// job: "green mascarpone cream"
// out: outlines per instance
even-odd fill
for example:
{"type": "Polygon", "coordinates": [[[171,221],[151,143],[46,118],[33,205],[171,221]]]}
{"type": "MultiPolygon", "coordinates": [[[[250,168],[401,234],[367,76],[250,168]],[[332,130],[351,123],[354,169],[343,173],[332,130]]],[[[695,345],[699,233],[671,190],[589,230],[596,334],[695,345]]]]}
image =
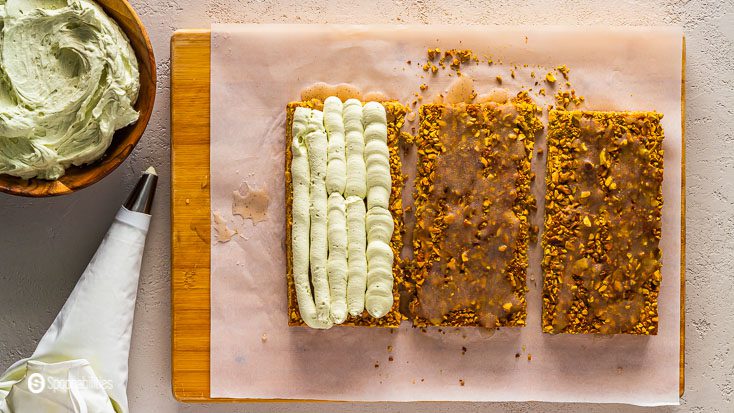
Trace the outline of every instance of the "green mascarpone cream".
{"type": "Polygon", "coordinates": [[[83,165],[99,159],[110,145],[115,131],[136,121],[139,115],[133,107],[140,91],[138,62],[127,38],[116,23],[92,0],[0,0],[0,173],[26,178],[58,179],[70,165],[83,165]]]}

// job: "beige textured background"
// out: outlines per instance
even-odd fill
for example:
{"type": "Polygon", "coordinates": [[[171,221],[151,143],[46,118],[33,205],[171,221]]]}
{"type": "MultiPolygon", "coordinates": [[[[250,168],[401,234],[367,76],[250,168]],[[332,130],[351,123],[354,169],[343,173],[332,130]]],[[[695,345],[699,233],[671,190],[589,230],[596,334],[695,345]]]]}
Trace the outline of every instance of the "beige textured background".
{"type": "Polygon", "coordinates": [[[149,29],[158,60],[159,86],[156,109],[144,138],[128,161],[104,181],[75,195],[49,200],[27,200],[0,194],[0,370],[32,352],[36,343],[58,312],[93,253],[121,203],[142,170],[152,163],[162,173],[143,268],[132,350],[129,392],[132,412],[273,412],[286,410],[342,412],[363,411],[550,412],[635,412],[652,410],[618,405],[570,405],[537,403],[499,404],[278,404],[199,406],[177,404],[170,394],[170,228],[169,41],[171,33],[178,28],[206,28],[212,22],[389,23],[629,25],[673,24],[682,26],[687,36],[687,176],[688,218],[686,394],[680,407],[652,409],[657,412],[734,412],[734,355],[732,351],[734,328],[734,2],[694,0],[680,1],[509,1],[403,0],[389,1],[165,0],[135,0],[131,1],[149,29]]]}

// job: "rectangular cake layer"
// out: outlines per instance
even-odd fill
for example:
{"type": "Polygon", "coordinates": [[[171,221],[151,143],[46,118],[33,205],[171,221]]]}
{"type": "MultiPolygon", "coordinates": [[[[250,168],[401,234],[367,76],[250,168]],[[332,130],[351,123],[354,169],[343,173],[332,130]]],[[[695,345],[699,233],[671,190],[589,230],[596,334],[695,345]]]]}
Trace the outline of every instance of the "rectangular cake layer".
{"type": "Polygon", "coordinates": [[[661,253],[659,246],[661,227],[663,164],[661,114],[648,112],[551,111],[549,116],[545,227],[542,244],[544,248],[543,331],[549,333],[656,334],[658,325],[657,301],[661,280],[661,253]]]}
{"type": "Polygon", "coordinates": [[[526,275],[528,263],[529,211],[536,206],[530,191],[532,154],[536,135],[543,128],[538,116],[539,109],[524,93],[509,102],[503,103],[459,104],[451,106],[433,104],[420,107],[421,123],[416,141],[419,156],[415,195],[416,225],[414,236],[414,272],[415,294],[409,307],[415,326],[481,326],[489,328],[504,326],[524,326],[526,318],[526,275]]]}
{"type": "MultiPolygon", "coordinates": [[[[403,175],[398,145],[400,135],[400,131],[403,126],[407,109],[397,101],[380,102],[385,107],[387,116],[387,141],[390,157],[390,169],[392,181],[392,190],[389,202],[389,209],[392,215],[394,223],[394,229],[391,240],[391,247],[394,255],[393,268],[393,296],[394,300],[393,307],[387,315],[378,319],[371,317],[365,309],[361,317],[349,316],[342,325],[351,326],[398,327],[403,318],[399,310],[399,296],[398,287],[402,282],[402,275],[400,261],[400,254],[403,246],[402,237],[404,233],[402,194],[405,179],[403,175]]],[[[317,99],[307,101],[291,102],[286,105],[285,167],[286,229],[287,283],[288,293],[288,323],[292,326],[305,325],[300,314],[296,294],[292,268],[291,231],[293,222],[292,213],[292,184],[291,169],[292,151],[291,144],[293,136],[290,126],[293,122],[293,115],[297,107],[305,107],[318,110],[323,110],[323,102],[317,99]]]]}

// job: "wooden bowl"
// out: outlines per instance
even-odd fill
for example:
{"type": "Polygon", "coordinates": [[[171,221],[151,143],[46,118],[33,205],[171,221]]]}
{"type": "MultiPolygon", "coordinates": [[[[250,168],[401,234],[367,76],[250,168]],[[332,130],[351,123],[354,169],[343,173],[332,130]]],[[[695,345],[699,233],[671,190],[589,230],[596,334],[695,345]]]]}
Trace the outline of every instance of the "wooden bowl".
{"type": "Polygon", "coordinates": [[[97,182],[114,170],[127,158],[144,133],[153,109],[156,91],[156,65],[152,46],[146,30],[132,6],[125,0],[96,0],[110,17],[114,19],[129,39],[139,64],[140,88],[138,99],[134,107],[139,113],[139,119],[133,124],[117,131],[114,136],[111,144],[102,158],[90,164],[78,167],[74,166],[67,168],[65,175],[54,181],[35,179],[26,180],[7,175],[0,175],[0,191],[15,195],[31,197],[44,197],[68,194],[97,182]]]}

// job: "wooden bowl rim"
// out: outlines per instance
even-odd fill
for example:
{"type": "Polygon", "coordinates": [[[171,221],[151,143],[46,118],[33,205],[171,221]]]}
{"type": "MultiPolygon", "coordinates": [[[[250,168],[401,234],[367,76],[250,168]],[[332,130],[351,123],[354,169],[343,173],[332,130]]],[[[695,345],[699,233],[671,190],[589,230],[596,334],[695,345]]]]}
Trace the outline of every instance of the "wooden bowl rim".
{"type": "MultiPolygon", "coordinates": [[[[34,191],[27,191],[29,184],[22,187],[10,186],[0,183],[0,192],[12,195],[31,198],[45,198],[70,194],[99,182],[122,164],[132,152],[144,134],[152,114],[157,94],[157,69],[153,47],[146,27],[142,22],[139,16],[128,0],[111,0],[111,2],[116,1],[126,9],[129,16],[139,30],[145,47],[144,55],[139,55],[137,50],[133,49],[140,67],[143,60],[149,61],[152,87],[153,92],[150,98],[148,109],[140,112],[138,120],[124,128],[133,128],[141,126],[139,132],[131,131],[132,140],[128,143],[132,145],[130,151],[117,161],[106,164],[98,163],[101,159],[79,168],[88,168],[85,174],[95,174],[92,178],[87,180],[82,183],[73,185],[67,185],[57,180],[45,180],[34,178],[25,180],[5,174],[0,174],[0,178],[14,178],[24,182],[40,182],[34,191]],[[46,189],[39,191],[39,187],[46,189]]],[[[131,36],[117,19],[109,13],[108,6],[101,1],[94,0],[95,3],[104,9],[106,14],[119,26],[132,45],[131,36]]],[[[108,154],[106,149],[102,159],[108,154]]],[[[142,71],[139,70],[139,76],[142,77],[142,71]]],[[[117,138],[113,134],[113,140],[117,138]]]]}

